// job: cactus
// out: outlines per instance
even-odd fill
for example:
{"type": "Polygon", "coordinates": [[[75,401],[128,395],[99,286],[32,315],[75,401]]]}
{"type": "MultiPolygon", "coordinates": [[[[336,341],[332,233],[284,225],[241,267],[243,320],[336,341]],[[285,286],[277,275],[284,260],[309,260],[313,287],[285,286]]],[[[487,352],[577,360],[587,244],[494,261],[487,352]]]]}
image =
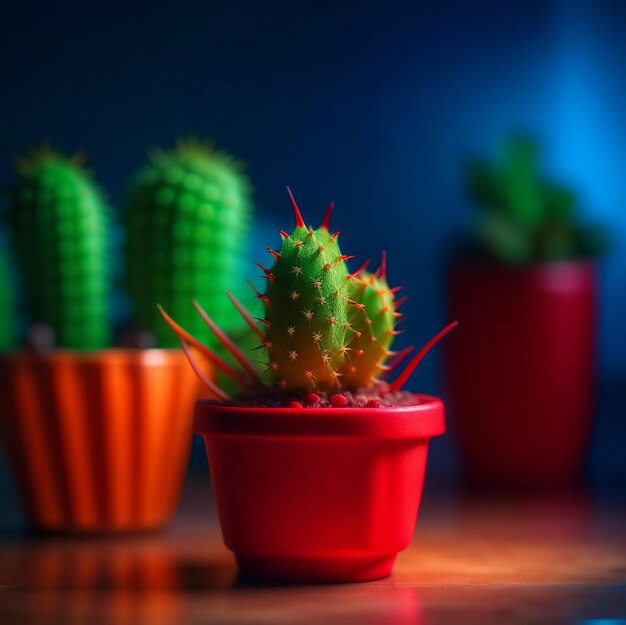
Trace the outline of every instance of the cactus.
{"type": "Polygon", "coordinates": [[[0,352],[10,349],[14,345],[15,335],[14,301],[13,292],[13,286],[10,274],[8,258],[3,247],[0,247],[0,352]]]}
{"type": "Polygon", "coordinates": [[[307,228],[292,197],[296,217],[296,229],[290,235],[282,232],[283,240],[280,252],[270,252],[275,259],[271,271],[262,267],[267,279],[267,288],[261,298],[266,307],[265,326],[265,343],[268,351],[270,367],[282,387],[291,390],[312,390],[316,388],[338,388],[341,366],[348,350],[349,335],[356,333],[347,321],[350,302],[346,294],[348,289],[348,273],[345,261],[348,257],[341,254],[335,238],[323,227],[317,231],[307,228]]]}
{"type": "Polygon", "coordinates": [[[109,218],[108,209],[98,188],[85,170],[80,156],[68,158],[48,148],[43,148],[16,162],[21,181],[13,191],[8,221],[15,250],[15,257],[21,273],[28,315],[31,321],[47,324],[54,333],[57,347],[73,349],[98,349],[108,346],[110,339],[108,312],[109,282],[108,270],[109,218]]]}
{"type": "Polygon", "coordinates": [[[383,254],[381,265],[378,271],[373,274],[365,271],[358,272],[350,282],[349,292],[351,299],[363,305],[363,309],[357,308],[353,313],[352,325],[357,331],[350,342],[350,351],[342,370],[342,384],[349,388],[361,388],[371,386],[385,370],[385,362],[392,353],[390,349],[394,337],[398,332],[395,328],[397,319],[402,314],[397,312],[394,296],[398,289],[390,289],[386,277],[386,254],[383,254]]]}
{"type": "Polygon", "coordinates": [[[514,137],[508,141],[502,162],[494,167],[475,159],[470,165],[468,173],[468,189],[470,196],[482,206],[477,225],[477,232],[481,245],[493,257],[503,262],[517,264],[539,261],[557,260],[596,255],[605,247],[604,237],[599,228],[577,225],[574,214],[575,198],[571,191],[543,180],[538,171],[539,147],[529,139],[514,137]]]}
{"type": "Polygon", "coordinates": [[[194,140],[187,140],[168,151],[156,150],[150,155],[150,162],[137,173],[130,187],[126,206],[128,287],[132,298],[134,323],[138,328],[153,332],[160,347],[174,347],[179,343],[163,324],[154,305],[159,301],[201,339],[211,342],[212,335],[201,319],[190,310],[189,303],[192,298],[197,298],[226,330],[236,330],[241,323],[237,316],[233,316],[224,294],[241,275],[248,224],[252,206],[250,184],[235,161],[228,156],[194,140]]]}
{"type": "MultiPolygon", "coordinates": [[[[365,273],[365,265],[353,273],[348,273],[346,261],[354,257],[342,254],[338,242],[339,231],[331,234],[329,228],[331,204],[321,225],[317,230],[306,226],[295,200],[289,191],[296,218],[296,226],[291,234],[281,230],[282,244],[279,251],[267,248],[274,260],[270,269],[259,264],[268,283],[263,293],[256,291],[266,310],[264,319],[254,319],[233,295],[229,297],[267,353],[270,386],[287,395],[292,394],[314,404],[319,400],[318,392],[325,394],[334,393],[328,404],[335,406],[349,406],[349,398],[337,395],[338,391],[366,391],[384,384],[380,377],[390,373],[413,348],[403,350],[389,367],[384,364],[391,355],[390,346],[397,332],[395,328],[401,302],[394,299],[399,288],[390,289],[386,280],[386,258],[384,254],[380,269],[373,274],[365,273]]],[[[226,376],[245,389],[245,394],[259,393],[266,385],[257,372],[254,363],[230,339],[198,303],[193,302],[200,317],[231,357],[226,360],[179,324],[159,305],[159,312],[180,340],[194,370],[217,398],[226,402],[231,396],[206,376],[189,347],[193,347],[226,376]]],[[[397,379],[386,385],[392,392],[397,392],[430,348],[457,324],[451,323],[418,352],[397,379]]],[[[294,407],[303,406],[299,400],[286,403],[294,407]]]]}

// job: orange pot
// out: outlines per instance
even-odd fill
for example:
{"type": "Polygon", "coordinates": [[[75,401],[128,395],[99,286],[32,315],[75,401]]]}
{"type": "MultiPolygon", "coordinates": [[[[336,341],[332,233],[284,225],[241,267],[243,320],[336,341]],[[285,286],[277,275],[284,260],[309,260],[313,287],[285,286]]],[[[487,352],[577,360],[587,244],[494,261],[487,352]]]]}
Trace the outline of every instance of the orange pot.
{"type": "Polygon", "coordinates": [[[55,351],[45,355],[13,354],[0,358],[0,433],[25,511],[34,525],[47,530],[104,532],[145,530],[158,527],[169,519],[177,503],[187,463],[192,431],[193,405],[198,393],[197,378],[180,350],[134,350],[112,349],[94,352],[55,351]]]}

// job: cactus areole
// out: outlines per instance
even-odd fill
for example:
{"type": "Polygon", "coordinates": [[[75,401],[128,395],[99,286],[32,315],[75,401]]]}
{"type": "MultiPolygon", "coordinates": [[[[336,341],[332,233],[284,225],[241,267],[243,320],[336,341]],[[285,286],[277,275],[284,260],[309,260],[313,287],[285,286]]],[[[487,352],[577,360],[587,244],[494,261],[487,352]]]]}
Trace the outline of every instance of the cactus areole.
{"type": "Polygon", "coordinates": [[[398,353],[390,350],[397,331],[396,325],[401,316],[399,309],[406,298],[395,298],[401,287],[390,288],[387,282],[385,252],[378,270],[373,273],[366,272],[367,262],[351,273],[346,263],[354,257],[342,253],[338,241],[340,232],[329,230],[332,202],[319,228],[307,226],[292,194],[288,189],[296,220],[292,233],[281,230],[282,244],[278,250],[267,248],[272,261],[267,267],[257,262],[266,282],[263,293],[252,286],[265,308],[264,318],[253,318],[232,294],[228,294],[232,303],[260,341],[252,359],[235,345],[198,303],[193,302],[200,316],[237,363],[234,367],[183,328],[159,306],[161,314],[177,335],[194,369],[218,400],[239,405],[302,407],[382,407],[394,405],[413,405],[412,395],[400,389],[429,349],[455,326],[456,322],[449,324],[409,361],[404,370],[397,373],[400,364],[413,349],[407,348],[398,353]],[[232,398],[205,375],[197,359],[199,354],[241,386],[241,393],[232,398]],[[388,379],[397,372],[393,382],[388,379]]]}

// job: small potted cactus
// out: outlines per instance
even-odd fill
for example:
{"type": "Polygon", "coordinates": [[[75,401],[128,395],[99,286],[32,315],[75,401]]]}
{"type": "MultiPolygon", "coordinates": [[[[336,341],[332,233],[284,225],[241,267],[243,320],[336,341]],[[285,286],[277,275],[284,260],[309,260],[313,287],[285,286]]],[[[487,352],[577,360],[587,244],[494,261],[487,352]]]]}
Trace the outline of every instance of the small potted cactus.
{"type": "Polygon", "coordinates": [[[426,352],[456,324],[450,324],[417,353],[392,382],[389,378],[412,350],[390,352],[401,303],[387,283],[385,255],[377,272],[368,274],[365,265],[350,274],[338,242],[338,233],[329,231],[331,204],[319,229],[307,227],[291,195],[297,226],[290,234],[281,230],[282,244],[279,250],[267,249],[274,262],[269,269],[259,264],[267,283],[263,292],[256,292],[265,307],[264,318],[254,319],[231,293],[231,301],[258,338],[264,372],[225,334],[216,322],[195,302],[200,316],[238,364],[231,367],[161,309],[165,319],[178,336],[192,366],[217,398],[196,403],[196,431],[204,437],[224,542],[234,552],[242,574],[288,581],[339,582],[372,580],[390,575],[397,553],[409,546],[421,496],[429,439],[444,432],[444,413],[442,400],[401,390],[426,352]],[[233,396],[204,376],[191,347],[237,382],[240,392],[233,396]]]}
{"type": "MultiPolygon", "coordinates": [[[[46,147],[19,161],[20,182],[13,190],[7,217],[28,323],[25,351],[10,351],[0,357],[0,433],[27,516],[36,527],[47,530],[104,532],[152,529],[169,519],[177,502],[187,463],[192,427],[192,407],[198,396],[198,382],[179,349],[172,349],[140,313],[155,305],[156,297],[153,287],[160,274],[167,275],[167,285],[182,288],[187,269],[171,259],[183,249],[193,256],[199,249],[198,241],[183,238],[175,246],[167,235],[191,223],[199,228],[223,227],[215,217],[223,212],[220,202],[238,192],[224,182],[230,174],[233,181],[241,174],[221,156],[214,157],[218,164],[211,171],[212,151],[198,144],[194,163],[179,155],[180,147],[159,157],[176,167],[180,180],[164,180],[155,172],[150,187],[140,188],[147,174],[137,176],[128,205],[128,284],[135,312],[135,324],[115,338],[108,309],[114,276],[113,215],[79,157],[67,158],[46,147]],[[202,222],[200,211],[212,206],[215,212],[202,222]],[[156,200],[165,196],[164,188],[174,198],[165,205],[156,200]],[[198,198],[211,185],[211,200],[198,198]],[[194,176],[195,191],[187,187],[194,176]]],[[[206,302],[207,289],[194,283],[196,295],[206,302]]],[[[249,206],[249,194],[241,182],[242,203],[249,206]]]]}
{"type": "Polygon", "coordinates": [[[574,216],[575,198],[571,191],[541,177],[537,143],[524,137],[511,138],[500,163],[472,162],[468,178],[469,194],[479,207],[476,229],[477,249],[452,267],[449,277],[450,311],[463,325],[463,340],[449,343],[445,352],[449,406],[467,478],[477,486],[536,489],[569,484],[580,476],[592,425],[595,369],[595,328],[597,297],[596,257],[604,246],[599,228],[582,225],[574,216]]]}

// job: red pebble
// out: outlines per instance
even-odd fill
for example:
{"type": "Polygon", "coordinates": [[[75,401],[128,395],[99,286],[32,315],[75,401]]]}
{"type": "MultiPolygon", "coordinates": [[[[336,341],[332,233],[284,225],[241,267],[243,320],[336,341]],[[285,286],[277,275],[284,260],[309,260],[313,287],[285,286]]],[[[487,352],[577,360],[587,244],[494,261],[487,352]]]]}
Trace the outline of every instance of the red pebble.
{"type": "Polygon", "coordinates": [[[348,399],[344,395],[340,394],[335,394],[330,397],[330,402],[333,407],[338,407],[342,408],[348,406],[348,399]]]}
{"type": "Polygon", "coordinates": [[[292,408],[303,408],[303,406],[301,402],[297,401],[290,401],[289,403],[288,401],[287,407],[292,408]]]}
{"type": "Polygon", "coordinates": [[[306,395],[305,399],[307,403],[309,403],[314,404],[319,402],[320,400],[320,396],[315,393],[311,393],[306,395]]]}
{"type": "Polygon", "coordinates": [[[378,399],[371,399],[367,401],[366,407],[371,408],[380,408],[381,406],[381,401],[378,399]]]}

